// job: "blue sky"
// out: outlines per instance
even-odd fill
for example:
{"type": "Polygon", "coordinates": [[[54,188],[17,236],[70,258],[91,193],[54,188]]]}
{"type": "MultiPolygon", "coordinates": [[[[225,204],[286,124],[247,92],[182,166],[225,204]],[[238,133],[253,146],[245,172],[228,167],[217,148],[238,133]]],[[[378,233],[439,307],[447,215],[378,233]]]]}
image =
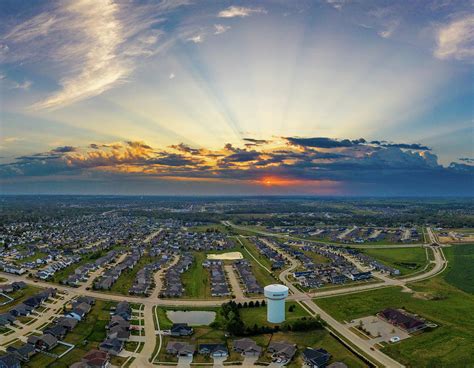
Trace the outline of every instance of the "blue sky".
{"type": "Polygon", "coordinates": [[[58,1],[2,1],[0,29],[0,64],[1,102],[0,158],[1,192],[9,193],[234,194],[423,195],[473,194],[474,15],[472,1],[352,1],[348,0],[306,1],[111,1],[92,0],[58,1]]]}

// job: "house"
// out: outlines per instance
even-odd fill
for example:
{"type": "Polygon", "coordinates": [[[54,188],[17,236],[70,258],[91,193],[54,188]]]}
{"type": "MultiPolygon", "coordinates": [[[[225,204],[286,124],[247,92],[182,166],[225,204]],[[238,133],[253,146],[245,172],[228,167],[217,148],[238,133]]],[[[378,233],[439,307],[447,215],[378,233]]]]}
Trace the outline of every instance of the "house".
{"type": "Polygon", "coordinates": [[[86,354],[82,359],[82,361],[78,364],[83,364],[76,367],[72,364],[71,368],[108,368],[110,365],[109,361],[110,357],[108,353],[103,351],[97,350],[92,350],[86,354]]]}
{"type": "Polygon", "coordinates": [[[118,315],[122,317],[124,319],[128,321],[131,319],[132,312],[129,303],[125,301],[123,301],[118,303],[115,310],[114,315],[118,315]]]}
{"type": "Polygon", "coordinates": [[[107,337],[110,339],[117,339],[121,341],[126,341],[130,338],[130,333],[129,329],[124,328],[120,326],[115,326],[109,329],[107,337]]]}
{"type": "Polygon", "coordinates": [[[9,325],[15,321],[16,319],[12,314],[8,313],[4,313],[0,314],[0,324],[1,326],[5,326],[9,325]]]}
{"type": "Polygon", "coordinates": [[[269,353],[271,353],[273,358],[279,359],[283,361],[288,362],[292,360],[297,350],[296,344],[292,344],[287,342],[282,341],[280,342],[271,342],[267,349],[269,353]]]}
{"type": "Polygon", "coordinates": [[[19,359],[13,354],[8,354],[0,356],[0,368],[20,368],[21,366],[19,359]]]}
{"type": "Polygon", "coordinates": [[[261,352],[262,352],[262,348],[255,343],[255,341],[249,338],[241,338],[243,339],[236,340],[234,341],[233,350],[245,356],[260,356],[261,352]]]}
{"type": "Polygon", "coordinates": [[[33,308],[22,303],[21,303],[10,310],[10,314],[16,317],[21,316],[27,316],[32,312],[33,308]]]}
{"type": "Polygon", "coordinates": [[[107,329],[110,329],[114,327],[118,326],[124,329],[130,329],[130,322],[123,319],[123,317],[115,315],[116,316],[112,316],[111,320],[107,326],[107,329]]]}
{"type": "Polygon", "coordinates": [[[200,344],[198,350],[199,354],[204,355],[209,355],[212,357],[227,357],[228,355],[228,350],[226,346],[222,344],[216,343],[211,343],[209,344],[200,344]]]}
{"type": "Polygon", "coordinates": [[[33,345],[36,349],[49,351],[50,350],[54,348],[58,343],[58,339],[54,336],[46,333],[40,336],[30,335],[27,340],[27,343],[33,345]]]}
{"type": "Polygon", "coordinates": [[[187,325],[189,324],[186,323],[174,323],[171,328],[170,331],[171,336],[176,336],[174,337],[181,336],[189,336],[193,334],[193,328],[187,325]]]}
{"type": "Polygon", "coordinates": [[[167,343],[166,352],[171,355],[192,357],[193,356],[195,351],[195,347],[194,345],[183,342],[175,341],[171,341],[167,343]]]}
{"type": "Polygon", "coordinates": [[[112,339],[107,338],[107,339],[100,344],[99,347],[100,350],[106,352],[111,355],[117,355],[122,351],[123,347],[123,341],[114,338],[112,339]]]}
{"type": "Polygon", "coordinates": [[[56,320],[56,325],[59,325],[66,328],[68,331],[69,332],[73,330],[77,324],[78,322],[78,320],[74,318],[65,316],[67,317],[61,317],[56,320]]]}
{"type": "Polygon", "coordinates": [[[54,336],[58,339],[60,339],[64,338],[68,331],[64,326],[58,325],[57,324],[44,330],[45,335],[46,334],[49,334],[54,336]]]}
{"type": "Polygon", "coordinates": [[[321,348],[316,349],[310,348],[306,348],[303,352],[303,358],[307,366],[311,368],[325,368],[332,355],[325,350],[321,348]]]}
{"type": "Polygon", "coordinates": [[[36,355],[36,350],[34,346],[30,344],[25,344],[18,348],[11,346],[7,347],[7,352],[14,354],[18,359],[24,362],[28,362],[32,356],[36,355]]]}

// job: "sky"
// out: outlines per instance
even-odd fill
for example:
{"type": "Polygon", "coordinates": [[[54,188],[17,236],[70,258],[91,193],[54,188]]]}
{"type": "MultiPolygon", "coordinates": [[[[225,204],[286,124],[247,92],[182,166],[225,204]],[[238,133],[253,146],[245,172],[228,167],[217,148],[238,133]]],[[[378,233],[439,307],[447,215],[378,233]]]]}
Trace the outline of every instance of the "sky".
{"type": "Polygon", "coordinates": [[[474,194],[474,2],[449,0],[400,1],[314,0],[309,1],[100,0],[22,1],[0,0],[0,194],[111,194],[212,195],[449,196],[474,194]]]}

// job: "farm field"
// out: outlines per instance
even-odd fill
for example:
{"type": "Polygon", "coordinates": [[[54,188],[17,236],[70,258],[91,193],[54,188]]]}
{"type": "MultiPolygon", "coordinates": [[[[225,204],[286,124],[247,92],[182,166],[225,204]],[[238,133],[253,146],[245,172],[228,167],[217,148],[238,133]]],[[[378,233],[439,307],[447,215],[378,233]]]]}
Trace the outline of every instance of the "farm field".
{"type": "Polygon", "coordinates": [[[474,244],[467,244],[450,247],[443,250],[449,262],[450,268],[449,266],[444,279],[450,284],[462,290],[471,294],[474,294],[474,244]]]}
{"type": "Polygon", "coordinates": [[[349,321],[355,318],[372,315],[388,307],[403,308],[410,312],[415,313],[438,325],[436,329],[419,334],[397,344],[386,346],[383,350],[388,354],[408,367],[423,367],[452,366],[473,367],[474,365],[466,365],[467,362],[472,362],[472,341],[474,341],[474,320],[471,315],[474,308],[474,296],[452,286],[445,279],[450,272],[449,267],[454,272],[462,272],[458,263],[449,264],[447,273],[431,279],[408,285],[414,292],[413,294],[402,292],[400,288],[394,287],[336,297],[316,299],[316,303],[340,321],[349,321]]]}
{"type": "Polygon", "coordinates": [[[422,270],[427,264],[426,252],[425,248],[419,247],[411,248],[389,248],[363,249],[362,252],[380,261],[386,265],[400,270],[401,276],[405,276],[422,270]]]}

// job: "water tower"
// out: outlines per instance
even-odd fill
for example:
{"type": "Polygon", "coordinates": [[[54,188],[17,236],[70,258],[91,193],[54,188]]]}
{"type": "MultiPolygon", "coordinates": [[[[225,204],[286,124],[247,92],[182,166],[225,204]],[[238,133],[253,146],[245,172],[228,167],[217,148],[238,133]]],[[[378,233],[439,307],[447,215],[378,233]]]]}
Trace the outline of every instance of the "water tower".
{"type": "Polygon", "coordinates": [[[287,286],[278,284],[267,285],[264,289],[264,294],[267,300],[267,321],[271,323],[281,323],[285,321],[285,300],[288,295],[289,290],[287,286]]]}

